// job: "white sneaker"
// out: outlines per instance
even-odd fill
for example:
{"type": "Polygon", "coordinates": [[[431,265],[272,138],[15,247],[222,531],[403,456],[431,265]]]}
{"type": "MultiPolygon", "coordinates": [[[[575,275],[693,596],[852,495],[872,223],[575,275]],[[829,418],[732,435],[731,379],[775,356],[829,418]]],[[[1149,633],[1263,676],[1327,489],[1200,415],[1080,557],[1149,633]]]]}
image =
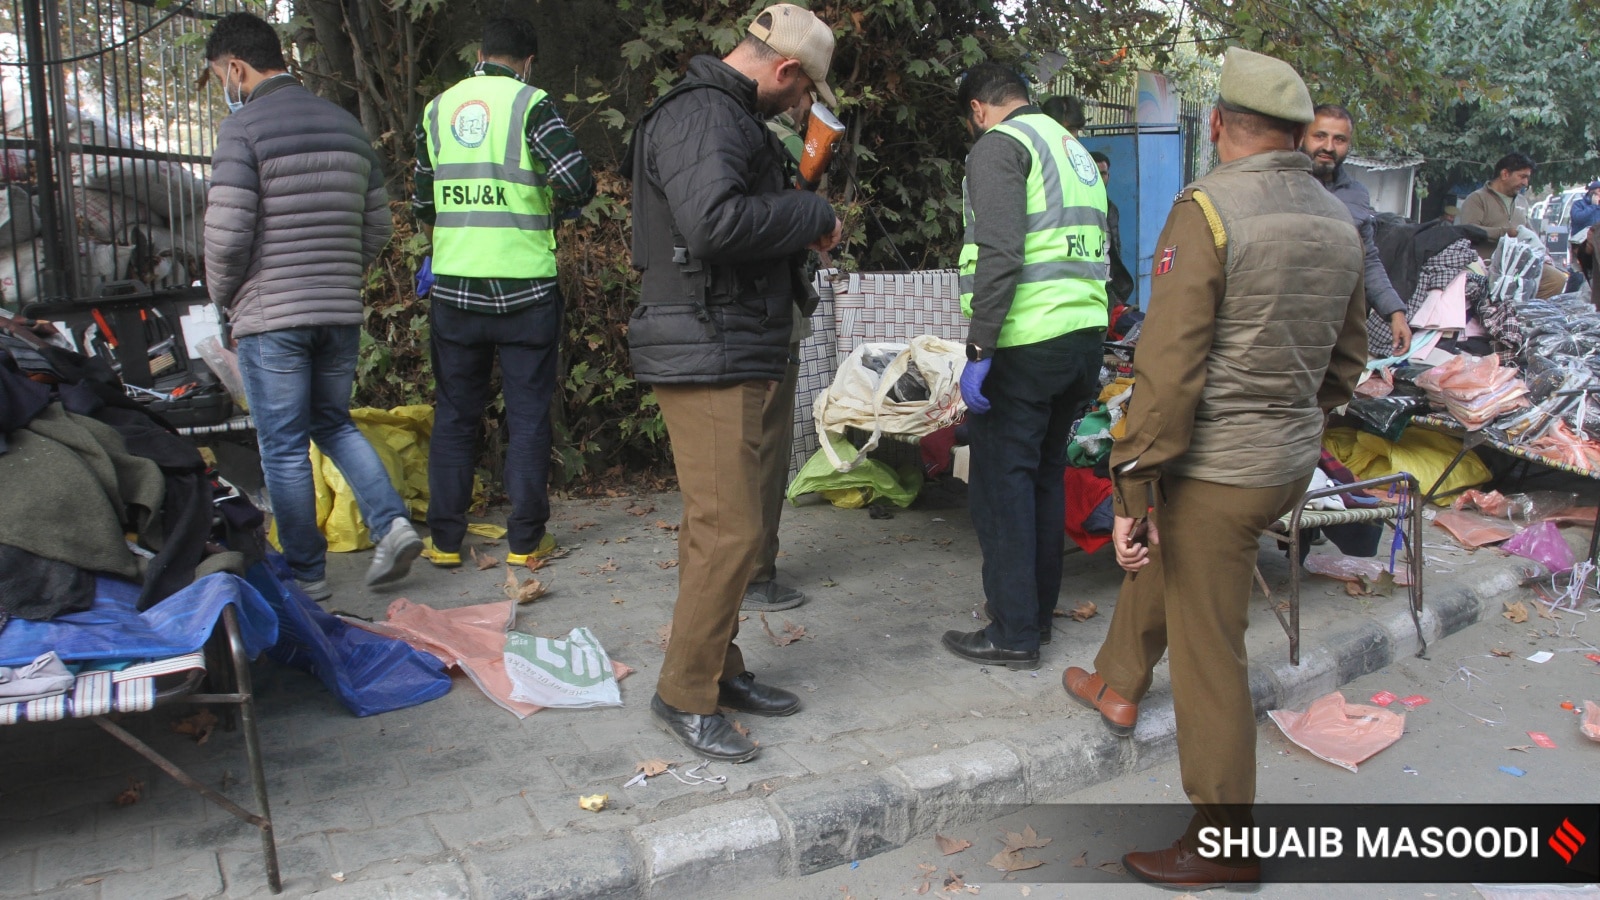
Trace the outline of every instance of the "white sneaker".
{"type": "Polygon", "coordinates": [[[333,592],[326,578],[312,581],[303,580],[296,578],[296,584],[302,591],[314,601],[321,602],[333,597],[333,592]]]}
{"type": "Polygon", "coordinates": [[[425,547],[409,521],[403,517],[397,517],[386,535],[378,542],[366,578],[367,587],[378,587],[399,580],[407,574],[411,565],[425,547]]]}

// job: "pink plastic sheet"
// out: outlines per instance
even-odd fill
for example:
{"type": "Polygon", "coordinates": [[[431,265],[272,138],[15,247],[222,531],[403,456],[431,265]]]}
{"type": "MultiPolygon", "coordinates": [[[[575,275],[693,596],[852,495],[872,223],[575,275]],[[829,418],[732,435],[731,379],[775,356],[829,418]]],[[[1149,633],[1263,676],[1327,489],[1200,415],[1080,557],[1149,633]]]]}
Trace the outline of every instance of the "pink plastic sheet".
{"type": "Polygon", "coordinates": [[[1552,572],[1557,573],[1571,571],[1576,561],[1573,552],[1555,523],[1542,521],[1508,540],[1502,547],[1505,551],[1539,562],[1552,572]]]}
{"type": "Polygon", "coordinates": [[[1585,701],[1585,709],[1581,722],[1580,729],[1582,734],[1592,741],[1600,742],[1600,706],[1593,701],[1585,701]]]}
{"type": "Polygon", "coordinates": [[[1504,541],[1515,535],[1519,529],[1512,523],[1469,511],[1447,510],[1436,514],[1433,524],[1447,530],[1459,542],[1465,546],[1475,548],[1504,541]]]}
{"type": "MultiPolygon", "coordinates": [[[[545,708],[511,699],[512,685],[504,663],[505,637],[515,619],[516,604],[510,600],[442,610],[401,598],[389,605],[386,623],[352,622],[373,631],[403,640],[420,650],[436,656],[448,665],[460,668],[492,700],[522,719],[545,708]]],[[[619,681],[633,672],[632,668],[613,659],[612,666],[619,681]]]]}
{"type": "Polygon", "coordinates": [[[1303,712],[1288,710],[1272,710],[1268,714],[1288,739],[1319,758],[1344,768],[1353,773],[1358,771],[1358,764],[1365,761],[1399,740],[1404,730],[1404,716],[1380,707],[1347,702],[1341,693],[1335,692],[1317,699],[1303,712]]]}
{"type": "MultiPolygon", "coordinates": [[[[1311,554],[1305,559],[1304,567],[1307,572],[1348,582],[1358,582],[1363,578],[1370,582],[1376,581],[1385,574],[1390,574],[1379,559],[1319,554],[1311,554]]],[[[1397,565],[1393,576],[1397,585],[1410,585],[1410,573],[1404,565],[1397,565]]]]}

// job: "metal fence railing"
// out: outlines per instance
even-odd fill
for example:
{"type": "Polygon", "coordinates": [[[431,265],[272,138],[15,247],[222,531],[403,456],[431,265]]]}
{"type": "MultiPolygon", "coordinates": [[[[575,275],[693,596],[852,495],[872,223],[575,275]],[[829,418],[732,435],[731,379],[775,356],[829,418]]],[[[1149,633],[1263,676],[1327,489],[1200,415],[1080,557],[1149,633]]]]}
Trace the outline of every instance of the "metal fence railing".
{"type": "MultiPolygon", "coordinates": [[[[1130,133],[1136,128],[1137,94],[1132,73],[1125,79],[1105,84],[1093,95],[1079,95],[1085,109],[1087,130],[1095,135],[1130,133]]],[[[1184,95],[1179,92],[1179,130],[1183,144],[1183,177],[1186,184],[1213,167],[1212,150],[1206,131],[1208,107],[1206,103],[1184,95]]],[[[1073,95],[1077,87],[1069,75],[1060,75],[1049,85],[1049,93],[1062,96],[1073,95]]]]}
{"type": "Polygon", "coordinates": [[[206,184],[216,124],[224,110],[217,90],[195,87],[203,66],[203,46],[212,22],[224,14],[247,8],[241,0],[175,0],[158,8],[155,0],[0,0],[0,114],[4,123],[0,169],[0,303],[13,309],[37,300],[90,296],[108,282],[135,278],[154,288],[190,285],[203,280],[203,220],[206,184]]]}

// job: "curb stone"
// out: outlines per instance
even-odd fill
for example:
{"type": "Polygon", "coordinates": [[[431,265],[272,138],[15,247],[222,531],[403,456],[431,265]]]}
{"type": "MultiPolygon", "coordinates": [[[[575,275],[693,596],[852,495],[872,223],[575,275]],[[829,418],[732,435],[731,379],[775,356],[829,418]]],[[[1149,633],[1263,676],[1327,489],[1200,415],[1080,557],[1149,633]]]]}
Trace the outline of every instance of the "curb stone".
{"type": "MultiPolygon", "coordinates": [[[[1029,803],[1051,802],[1103,781],[1176,756],[1175,722],[1170,697],[1158,697],[1141,709],[1137,730],[1130,740],[1109,735],[1094,716],[1077,715],[1033,725],[1007,737],[897,762],[882,773],[825,776],[780,789],[763,800],[746,799],[710,806],[640,826],[628,837],[615,833],[540,842],[538,848],[466,855],[468,874],[483,898],[563,898],[569,900],[682,896],[689,883],[700,893],[753,888],[882,853],[939,830],[978,821],[1029,803]]],[[[1402,599],[1397,610],[1323,639],[1303,638],[1301,666],[1290,665],[1286,651],[1250,665],[1251,693],[1258,719],[1268,710],[1302,704],[1416,652],[1415,631],[1402,599]]],[[[1505,569],[1476,584],[1428,597],[1421,626],[1429,643],[1483,620],[1486,608],[1518,586],[1514,573],[1505,569]]]]}

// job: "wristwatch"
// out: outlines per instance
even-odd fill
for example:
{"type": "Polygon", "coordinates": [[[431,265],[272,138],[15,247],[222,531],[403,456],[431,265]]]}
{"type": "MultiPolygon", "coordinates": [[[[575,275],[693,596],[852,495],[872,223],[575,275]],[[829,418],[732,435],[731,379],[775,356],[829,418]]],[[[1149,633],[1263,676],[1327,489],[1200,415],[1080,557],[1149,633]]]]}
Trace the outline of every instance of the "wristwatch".
{"type": "Polygon", "coordinates": [[[966,357],[969,362],[974,362],[979,361],[985,357],[985,351],[981,347],[974,343],[968,342],[965,347],[966,357]]]}

